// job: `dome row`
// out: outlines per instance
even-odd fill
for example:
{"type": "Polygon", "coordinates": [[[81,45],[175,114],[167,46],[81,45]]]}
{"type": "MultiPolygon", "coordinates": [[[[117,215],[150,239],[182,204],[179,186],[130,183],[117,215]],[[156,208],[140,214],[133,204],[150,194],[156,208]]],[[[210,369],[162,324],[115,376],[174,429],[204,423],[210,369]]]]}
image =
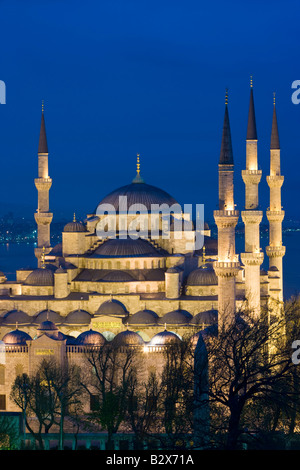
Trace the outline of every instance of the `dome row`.
{"type": "MultiPolygon", "coordinates": [[[[152,326],[168,324],[177,326],[190,324],[191,325],[212,324],[217,322],[217,311],[213,310],[201,312],[193,317],[189,312],[180,309],[169,312],[160,318],[154,311],[143,309],[132,315],[126,320],[129,325],[143,325],[152,326]]],[[[13,310],[8,312],[0,319],[3,326],[38,324],[46,320],[50,320],[59,325],[63,324],[68,325],[88,325],[91,321],[92,315],[86,311],[78,309],[71,312],[64,318],[57,313],[51,310],[45,310],[41,312],[36,316],[32,317],[28,315],[24,312],[19,310],[13,310]]],[[[116,302],[112,301],[107,301],[98,310],[95,316],[102,315],[111,315],[124,317],[126,313],[122,306],[116,302]]]]}
{"type": "MultiPolygon", "coordinates": [[[[47,320],[42,322],[38,330],[54,339],[62,340],[66,339],[66,344],[82,346],[103,346],[106,342],[105,337],[100,333],[91,329],[82,333],[76,338],[61,333],[53,322],[47,320]]],[[[113,338],[112,343],[115,347],[130,346],[140,346],[145,344],[142,338],[137,332],[126,330],[119,333],[113,338]]],[[[6,334],[2,340],[5,345],[12,346],[19,346],[26,345],[26,342],[32,340],[29,334],[23,331],[17,329],[6,334]]],[[[161,346],[171,342],[172,341],[178,341],[181,339],[174,333],[166,330],[155,335],[148,344],[150,346],[161,346]]]]}

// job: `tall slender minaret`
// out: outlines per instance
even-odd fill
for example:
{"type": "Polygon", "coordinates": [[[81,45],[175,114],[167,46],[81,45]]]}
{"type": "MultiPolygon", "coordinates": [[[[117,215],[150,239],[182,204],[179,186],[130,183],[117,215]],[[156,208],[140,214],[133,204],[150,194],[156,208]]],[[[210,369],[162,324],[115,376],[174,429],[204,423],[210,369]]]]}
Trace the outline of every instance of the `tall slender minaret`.
{"type": "Polygon", "coordinates": [[[269,268],[275,267],[278,269],[279,281],[279,288],[270,292],[271,297],[281,302],[283,301],[283,278],[282,259],[285,254],[285,246],[282,245],[282,222],[285,214],[281,205],[281,188],[285,177],[281,175],[280,162],[280,148],[275,101],[275,94],[274,92],[273,109],[273,115],[270,150],[270,175],[266,177],[270,190],[270,206],[266,213],[269,223],[269,246],[266,247],[266,252],[269,259],[269,268]]]}
{"type": "Polygon", "coordinates": [[[49,176],[48,171],[48,151],[44,113],[44,106],[42,103],[42,111],[40,132],[38,152],[38,177],[34,180],[38,193],[38,208],[35,214],[34,214],[37,225],[37,231],[38,235],[37,242],[37,247],[35,250],[35,255],[38,260],[38,266],[41,267],[41,257],[44,246],[46,254],[49,252],[51,247],[50,244],[50,224],[52,220],[53,214],[49,212],[49,191],[52,184],[52,180],[49,176]]]}
{"type": "Polygon", "coordinates": [[[256,315],[260,315],[260,265],[262,264],[264,257],[263,253],[260,249],[260,224],[263,215],[262,211],[257,210],[259,206],[258,187],[262,175],[262,171],[258,169],[257,146],[257,135],[254,102],[252,76],[250,82],[250,98],[247,133],[246,144],[246,170],[242,170],[242,177],[245,184],[245,209],[241,214],[245,227],[245,253],[241,253],[241,260],[244,265],[245,273],[245,294],[248,304],[248,310],[256,315]]]}
{"type": "Polygon", "coordinates": [[[236,277],[239,271],[240,267],[235,251],[235,229],[239,216],[239,212],[235,210],[234,199],[234,186],[233,181],[234,171],[234,167],[232,147],[228,108],[228,95],[226,90],[225,111],[222,140],[219,164],[219,210],[214,211],[214,217],[218,230],[218,261],[214,262],[214,267],[218,280],[218,318],[219,328],[227,327],[234,321],[236,310],[236,277]]]}

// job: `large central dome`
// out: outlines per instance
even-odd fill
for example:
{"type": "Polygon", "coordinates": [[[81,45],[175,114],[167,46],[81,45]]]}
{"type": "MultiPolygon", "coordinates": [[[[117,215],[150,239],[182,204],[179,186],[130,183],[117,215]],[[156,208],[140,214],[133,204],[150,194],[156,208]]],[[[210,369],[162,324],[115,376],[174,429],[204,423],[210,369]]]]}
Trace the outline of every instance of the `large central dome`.
{"type": "Polygon", "coordinates": [[[113,205],[116,211],[119,212],[119,196],[127,196],[127,209],[134,204],[143,204],[149,212],[151,209],[151,204],[167,204],[170,206],[178,203],[175,199],[166,192],[154,186],[145,183],[138,173],[131,184],[121,187],[115,190],[109,194],[102,200],[100,204],[109,204],[113,205]]]}

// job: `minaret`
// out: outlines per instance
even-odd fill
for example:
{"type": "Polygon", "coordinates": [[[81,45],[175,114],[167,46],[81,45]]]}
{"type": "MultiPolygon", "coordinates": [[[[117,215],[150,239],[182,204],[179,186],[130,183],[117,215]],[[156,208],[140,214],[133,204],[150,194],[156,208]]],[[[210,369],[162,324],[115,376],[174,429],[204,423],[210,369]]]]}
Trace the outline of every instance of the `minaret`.
{"type": "Polygon", "coordinates": [[[49,212],[49,191],[52,184],[52,180],[49,176],[48,171],[48,151],[44,113],[44,106],[42,103],[42,111],[40,132],[38,152],[38,177],[34,180],[38,193],[38,208],[35,214],[34,214],[37,225],[37,231],[38,235],[37,242],[37,247],[35,250],[35,255],[38,260],[38,266],[41,267],[41,258],[43,247],[45,247],[45,251],[47,254],[50,250],[50,224],[52,220],[53,214],[49,212]]]}
{"type": "Polygon", "coordinates": [[[259,206],[258,187],[262,175],[262,171],[258,169],[257,146],[257,135],[255,115],[252,76],[250,82],[250,98],[247,133],[246,144],[246,170],[242,170],[242,177],[245,184],[245,209],[241,214],[245,227],[245,253],[241,253],[241,260],[244,265],[245,271],[245,294],[248,304],[249,311],[256,315],[260,315],[260,265],[262,264],[264,256],[260,248],[260,224],[263,215],[262,211],[257,210],[259,206]]]}
{"type": "Polygon", "coordinates": [[[218,261],[214,262],[214,267],[218,280],[218,318],[219,328],[225,327],[234,321],[236,310],[236,277],[239,271],[240,267],[235,251],[235,229],[239,216],[239,212],[235,210],[234,199],[234,186],[233,182],[234,170],[234,166],[229,119],[228,108],[228,95],[226,90],[225,111],[222,140],[219,164],[219,210],[214,211],[214,216],[216,224],[218,228],[218,261]]]}
{"type": "Polygon", "coordinates": [[[285,248],[282,244],[282,222],[285,214],[281,205],[281,188],[285,177],[281,175],[280,164],[280,148],[275,101],[275,94],[274,92],[273,109],[273,115],[270,150],[270,175],[266,177],[270,190],[270,206],[266,213],[269,223],[269,246],[266,247],[266,253],[269,258],[269,268],[276,267],[279,272],[279,288],[272,292],[270,292],[271,297],[281,302],[283,301],[283,280],[282,259],[285,254],[285,248]]]}

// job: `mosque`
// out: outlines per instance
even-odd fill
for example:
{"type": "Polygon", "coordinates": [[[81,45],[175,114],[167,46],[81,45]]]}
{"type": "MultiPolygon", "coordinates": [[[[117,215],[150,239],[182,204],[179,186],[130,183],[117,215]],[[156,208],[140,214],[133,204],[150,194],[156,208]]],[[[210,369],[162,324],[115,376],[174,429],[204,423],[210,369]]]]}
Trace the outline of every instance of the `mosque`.
{"type": "MultiPolygon", "coordinates": [[[[48,170],[48,149],[44,113],[42,109],[38,156],[38,176],[34,181],[38,195],[38,208],[34,215],[37,226],[36,269],[18,269],[15,281],[8,281],[2,272],[0,279],[0,337],[5,359],[0,365],[0,410],[16,410],[9,398],[10,390],[16,375],[25,372],[30,373],[41,358],[53,355],[61,361],[82,361],[84,348],[101,345],[106,341],[114,341],[122,345],[141,348],[141,353],[147,349],[147,357],[157,357],[167,342],[194,334],[213,324],[225,325],[234,318],[236,310],[245,304],[258,316],[262,305],[271,304],[279,306],[283,303],[282,261],[285,251],[282,241],[282,222],[284,215],[281,204],[281,187],[284,179],[280,171],[280,147],[274,97],[270,152],[270,172],[266,179],[270,190],[270,205],[265,212],[269,222],[269,245],[265,250],[270,262],[268,272],[261,269],[264,257],[260,244],[260,224],[263,214],[259,207],[258,189],[262,174],[258,164],[257,149],[258,142],[255,115],[253,87],[251,82],[246,147],[245,168],[241,175],[245,185],[245,208],[240,214],[234,202],[234,168],[227,95],[225,102],[225,112],[219,164],[219,209],[213,212],[218,231],[218,240],[213,239],[208,225],[204,224],[202,232],[204,244],[201,248],[196,246],[196,229],[191,219],[188,230],[179,230],[174,215],[166,230],[161,213],[156,220],[157,236],[153,237],[149,230],[140,238],[123,238],[123,218],[120,202],[125,195],[129,206],[142,204],[145,209],[143,221],[152,224],[151,211],[153,205],[172,206],[178,202],[165,191],[145,182],[141,175],[140,163],[138,158],[136,175],[131,183],[114,190],[100,202],[114,209],[116,236],[100,235],[97,227],[110,225],[104,219],[108,214],[101,214],[96,210],[82,221],[73,220],[65,225],[62,235],[62,242],[52,247],[50,241],[50,228],[53,215],[49,207],[49,193],[52,183],[48,170]],[[240,215],[245,229],[245,250],[237,255],[235,247],[235,228],[240,215]]],[[[127,220],[140,227],[141,221],[138,215],[128,213],[127,220]]],[[[181,213],[182,220],[189,215],[181,213]]]]}

